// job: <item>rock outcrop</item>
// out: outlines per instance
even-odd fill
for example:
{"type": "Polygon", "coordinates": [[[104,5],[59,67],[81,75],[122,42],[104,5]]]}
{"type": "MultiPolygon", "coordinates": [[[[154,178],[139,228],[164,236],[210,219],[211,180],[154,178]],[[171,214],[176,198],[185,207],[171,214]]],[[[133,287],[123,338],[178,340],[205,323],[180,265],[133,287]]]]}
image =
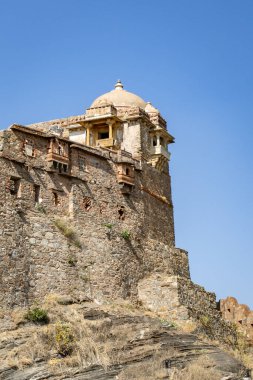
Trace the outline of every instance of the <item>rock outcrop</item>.
{"type": "Polygon", "coordinates": [[[213,376],[209,379],[242,379],[245,369],[242,364],[228,353],[221,350],[218,346],[202,340],[195,334],[183,332],[174,326],[170,321],[157,318],[153,315],[145,315],[143,310],[134,310],[130,304],[121,306],[113,305],[101,308],[94,304],[62,305],[62,306],[54,304],[49,307],[50,324],[45,326],[28,324],[20,320],[17,328],[2,333],[0,337],[0,380],[41,380],[45,379],[92,380],[126,379],[131,380],[168,379],[168,375],[184,368],[197,361],[203,374],[212,372],[213,376]],[[59,324],[69,326],[69,330],[73,336],[73,350],[71,354],[65,357],[59,354],[59,349],[54,345],[57,338],[55,330],[59,324]]]}

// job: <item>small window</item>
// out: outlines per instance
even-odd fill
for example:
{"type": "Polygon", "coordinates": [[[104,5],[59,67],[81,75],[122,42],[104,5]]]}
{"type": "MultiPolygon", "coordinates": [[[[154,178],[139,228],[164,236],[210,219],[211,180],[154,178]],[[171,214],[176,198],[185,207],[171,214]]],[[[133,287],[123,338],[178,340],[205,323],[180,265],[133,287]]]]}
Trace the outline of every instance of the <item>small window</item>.
{"type": "Polygon", "coordinates": [[[157,137],[155,136],[153,136],[153,146],[157,146],[157,137]]]}
{"type": "Polygon", "coordinates": [[[34,199],[36,203],[39,203],[40,197],[40,186],[38,185],[34,185],[34,199]]]}
{"type": "Polygon", "coordinates": [[[123,206],[121,206],[118,208],[119,220],[124,220],[125,218],[125,207],[123,206]]]}
{"type": "Polygon", "coordinates": [[[10,178],[9,189],[11,195],[17,195],[15,196],[19,197],[21,196],[21,192],[20,179],[14,178],[10,178]]]}
{"type": "Polygon", "coordinates": [[[59,172],[60,173],[67,173],[68,171],[68,166],[67,164],[63,164],[59,162],[55,161],[53,161],[53,169],[59,172]]]}
{"type": "Polygon", "coordinates": [[[90,197],[84,197],[83,200],[83,206],[86,211],[89,211],[92,205],[92,201],[90,197]]]}
{"type": "Polygon", "coordinates": [[[230,311],[231,313],[231,309],[227,309],[229,313],[230,311]]]}
{"type": "Polygon", "coordinates": [[[58,206],[59,204],[59,198],[57,193],[55,192],[53,192],[53,201],[55,206],[58,206]]]}
{"type": "Polygon", "coordinates": [[[100,132],[98,135],[98,139],[105,139],[109,138],[109,132],[100,132]]]}
{"type": "Polygon", "coordinates": [[[129,168],[126,168],[126,175],[129,176],[130,175],[130,171],[129,168]]]}
{"type": "Polygon", "coordinates": [[[53,168],[56,170],[58,170],[58,162],[54,161],[53,162],[53,168]]]}

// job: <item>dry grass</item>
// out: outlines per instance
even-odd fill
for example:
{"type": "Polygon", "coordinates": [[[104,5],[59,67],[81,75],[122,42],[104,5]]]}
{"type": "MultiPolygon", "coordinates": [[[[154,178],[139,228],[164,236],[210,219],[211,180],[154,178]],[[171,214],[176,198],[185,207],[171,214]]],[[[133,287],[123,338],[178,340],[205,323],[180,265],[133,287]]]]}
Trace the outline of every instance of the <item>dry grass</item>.
{"type": "Polygon", "coordinates": [[[164,360],[170,357],[174,357],[178,354],[176,351],[168,352],[167,350],[166,355],[157,353],[154,354],[151,360],[128,367],[122,371],[118,378],[120,380],[155,380],[163,379],[178,380],[220,380],[221,374],[214,369],[212,363],[205,357],[201,357],[199,358],[184,369],[180,369],[174,368],[169,370],[169,369],[164,368],[164,360]]]}
{"type": "Polygon", "coordinates": [[[182,370],[179,370],[175,369],[171,374],[170,379],[173,380],[220,380],[220,373],[216,371],[213,367],[213,365],[205,356],[201,357],[197,360],[191,363],[187,367],[182,370]]]}
{"type": "MultiPolygon", "coordinates": [[[[119,363],[125,358],[126,352],[124,348],[126,344],[140,335],[140,331],[132,326],[128,329],[127,324],[122,330],[122,326],[118,325],[113,326],[110,319],[106,319],[91,321],[83,319],[82,305],[75,304],[66,306],[59,304],[61,298],[57,295],[51,294],[46,297],[45,302],[38,306],[47,310],[50,320],[50,324],[42,326],[23,325],[13,332],[13,340],[21,339],[25,342],[7,352],[4,362],[10,366],[14,366],[20,369],[33,364],[39,359],[47,362],[51,369],[55,372],[60,372],[75,367],[82,368],[86,368],[92,365],[100,365],[106,369],[110,365],[119,363]]],[[[119,305],[115,308],[121,311],[116,315],[134,315],[134,311],[133,306],[123,302],[123,305],[119,305]]],[[[20,321],[24,321],[25,311],[18,310],[13,313],[13,318],[20,327],[20,321]]],[[[141,316],[141,312],[136,314],[141,316]]]]}
{"type": "Polygon", "coordinates": [[[188,319],[190,320],[182,321],[177,321],[177,325],[180,331],[184,333],[194,333],[197,327],[197,323],[192,320],[188,319]]]}
{"type": "Polygon", "coordinates": [[[252,350],[249,349],[244,351],[242,350],[229,350],[228,352],[237,359],[243,363],[245,367],[253,371],[253,354],[252,350]]]}
{"type": "MultiPolygon", "coordinates": [[[[82,312],[80,305],[63,306],[58,304],[59,296],[51,294],[47,297],[42,307],[47,309],[50,316],[50,324],[46,326],[28,326],[21,328],[15,333],[17,338],[22,337],[22,332],[26,331],[27,338],[26,343],[19,346],[11,350],[6,355],[5,362],[10,366],[14,366],[21,369],[34,363],[38,358],[48,362],[55,372],[65,370],[70,367],[85,368],[94,364],[100,365],[106,368],[110,364],[112,360],[110,356],[112,348],[107,342],[110,331],[108,324],[103,326],[104,322],[100,321],[85,321],[82,312]]],[[[14,318],[22,319],[19,312],[14,318]]]]}
{"type": "Polygon", "coordinates": [[[164,361],[170,356],[175,356],[177,353],[172,349],[163,354],[159,353],[157,350],[154,354],[150,360],[140,363],[131,366],[126,368],[122,371],[118,377],[119,380],[153,380],[168,379],[168,370],[164,366],[164,361]]]}
{"type": "MultiPolygon", "coordinates": [[[[39,359],[46,362],[51,372],[55,374],[70,373],[74,368],[83,369],[93,365],[101,365],[105,370],[112,365],[130,362],[132,357],[152,357],[148,360],[140,362],[125,368],[119,376],[119,380],[149,380],[168,379],[168,371],[164,366],[164,359],[174,358],[179,354],[174,350],[170,352],[161,352],[160,343],[155,344],[133,345],[129,350],[129,345],[137,339],[142,339],[149,336],[150,328],[148,323],[141,325],[125,321],[124,326],[112,322],[110,318],[105,318],[94,320],[85,320],[82,313],[87,309],[83,304],[62,305],[60,296],[51,293],[40,306],[47,311],[50,318],[50,323],[44,326],[24,325],[19,322],[23,320],[21,310],[14,311],[12,317],[19,327],[6,335],[1,335],[0,343],[3,344],[15,341],[15,345],[6,351],[4,358],[0,357],[0,362],[4,365],[14,366],[20,369],[33,364],[39,359]]],[[[200,358],[181,371],[175,369],[170,378],[174,380],[213,380],[220,379],[218,374],[210,363],[200,358]]],[[[135,309],[131,304],[125,302],[118,304],[106,305],[102,309],[118,316],[143,316],[142,308],[135,309]]],[[[157,317],[152,319],[152,329],[161,328],[161,320],[157,317]]],[[[246,365],[249,369],[253,361],[250,357],[245,357],[246,365]]],[[[187,332],[195,328],[194,324],[189,323],[186,328],[187,332]]]]}
{"type": "Polygon", "coordinates": [[[82,247],[82,245],[76,234],[76,233],[72,228],[68,226],[67,222],[64,221],[60,219],[56,219],[52,222],[54,222],[54,224],[69,241],[77,247],[81,249],[82,247]]]}

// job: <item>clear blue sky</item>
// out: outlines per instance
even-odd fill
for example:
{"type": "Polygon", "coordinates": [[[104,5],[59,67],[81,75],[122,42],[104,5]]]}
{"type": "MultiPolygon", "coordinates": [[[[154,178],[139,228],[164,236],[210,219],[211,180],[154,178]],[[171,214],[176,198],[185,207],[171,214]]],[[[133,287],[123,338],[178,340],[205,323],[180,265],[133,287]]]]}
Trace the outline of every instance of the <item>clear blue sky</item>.
{"type": "Polygon", "coordinates": [[[112,89],[116,80],[120,78],[128,90],[136,93],[154,104],[168,121],[169,130],[176,138],[176,143],[171,148],[172,154],[171,167],[177,246],[189,251],[192,278],[196,282],[217,293],[218,298],[233,295],[242,303],[247,303],[253,308],[252,274],[253,266],[253,233],[252,229],[253,201],[252,155],[253,133],[253,0],[127,0],[123,1],[85,0],[0,0],[0,128],[4,129],[14,122],[24,124],[82,113],[97,96],[112,89]]]}

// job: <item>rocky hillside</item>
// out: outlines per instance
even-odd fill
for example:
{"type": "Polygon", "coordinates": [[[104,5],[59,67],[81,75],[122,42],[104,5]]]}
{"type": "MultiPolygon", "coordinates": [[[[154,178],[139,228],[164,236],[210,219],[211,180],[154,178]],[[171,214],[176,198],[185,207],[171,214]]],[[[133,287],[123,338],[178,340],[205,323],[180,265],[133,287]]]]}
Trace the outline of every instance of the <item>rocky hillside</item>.
{"type": "Polygon", "coordinates": [[[0,351],[0,380],[36,380],[51,379],[58,380],[63,379],[74,380],[103,380],[116,379],[120,380],[189,379],[202,380],[241,379],[245,373],[245,367],[229,353],[221,349],[218,345],[200,337],[201,330],[192,322],[185,320],[184,325],[178,326],[170,321],[130,304],[110,304],[102,306],[92,302],[76,303],[68,297],[58,297],[51,294],[42,305],[35,305],[27,315],[27,310],[17,309],[10,311],[4,311],[1,316],[0,351]]]}

